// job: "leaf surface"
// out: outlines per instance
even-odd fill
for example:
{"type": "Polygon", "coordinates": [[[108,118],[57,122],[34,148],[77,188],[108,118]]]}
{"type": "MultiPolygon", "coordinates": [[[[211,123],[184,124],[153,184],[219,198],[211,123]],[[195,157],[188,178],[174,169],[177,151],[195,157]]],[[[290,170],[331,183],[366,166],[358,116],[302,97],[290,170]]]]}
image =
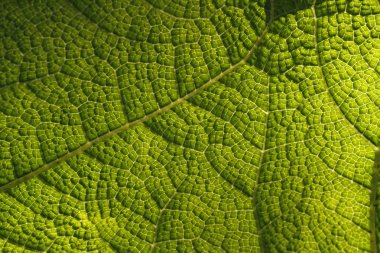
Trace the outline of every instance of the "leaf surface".
{"type": "Polygon", "coordinates": [[[380,5],[377,0],[273,1],[220,1],[216,0],[182,1],[150,0],[128,1],[60,1],[52,2],[2,1],[0,8],[0,246],[1,252],[376,252],[379,236],[377,206],[379,162],[375,162],[375,153],[380,145],[380,5]]]}

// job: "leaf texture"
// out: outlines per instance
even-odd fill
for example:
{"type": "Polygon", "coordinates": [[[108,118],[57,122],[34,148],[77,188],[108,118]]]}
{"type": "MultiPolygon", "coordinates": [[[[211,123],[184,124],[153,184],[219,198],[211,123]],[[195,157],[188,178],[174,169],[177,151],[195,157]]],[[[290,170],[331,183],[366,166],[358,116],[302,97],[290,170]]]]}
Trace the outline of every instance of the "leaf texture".
{"type": "Polygon", "coordinates": [[[380,232],[378,222],[378,163],[374,155],[380,144],[380,3],[376,0],[271,1],[257,0],[220,0],[53,1],[5,1],[0,4],[0,251],[5,252],[377,252],[380,232]]]}

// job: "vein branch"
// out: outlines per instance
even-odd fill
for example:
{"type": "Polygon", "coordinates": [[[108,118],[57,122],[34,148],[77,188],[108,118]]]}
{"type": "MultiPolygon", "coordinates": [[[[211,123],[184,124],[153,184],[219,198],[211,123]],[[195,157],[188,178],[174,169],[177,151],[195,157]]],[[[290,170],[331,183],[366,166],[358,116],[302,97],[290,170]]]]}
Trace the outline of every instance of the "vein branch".
{"type": "Polygon", "coordinates": [[[252,47],[248,52],[245,57],[238,62],[205,83],[184,96],[173,101],[167,105],[139,119],[126,123],[121,126],[110,131],[96,138],[85,143],[81,146],[74,150],[50,162],[43,165],[37,169],[22,176],[4,185],[0,186],[0,192],[5,191],[39,175],[44,172],[56,166],[56,165],[73,157],[81,154],[93,146],[117,135],[125,131],[141,124],[170,110],[174,107],[180,104],[201,92],[218,81],[225,76],[234,71],[241,66],[246,64],[248,60],[263,38],[266,34],[268,30],[271,20],[266,27],[260,36],[256,41],[252,47]]]}

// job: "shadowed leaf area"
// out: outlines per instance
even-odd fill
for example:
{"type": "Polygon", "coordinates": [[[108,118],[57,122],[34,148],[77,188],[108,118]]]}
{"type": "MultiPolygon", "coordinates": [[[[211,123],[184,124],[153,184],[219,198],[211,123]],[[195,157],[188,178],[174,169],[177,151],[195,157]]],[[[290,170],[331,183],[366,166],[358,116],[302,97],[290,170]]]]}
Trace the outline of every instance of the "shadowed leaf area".
{"type": "Polygon", "coordinates": [[[377,252],[379,247],[378,183],[379,163],[376,153],[380,144],[380,7],[378,0],[283,0],[222,0],[46,1],[24,1],[2,0],[0,8],[0,252],[340,252],[377,252]]]}

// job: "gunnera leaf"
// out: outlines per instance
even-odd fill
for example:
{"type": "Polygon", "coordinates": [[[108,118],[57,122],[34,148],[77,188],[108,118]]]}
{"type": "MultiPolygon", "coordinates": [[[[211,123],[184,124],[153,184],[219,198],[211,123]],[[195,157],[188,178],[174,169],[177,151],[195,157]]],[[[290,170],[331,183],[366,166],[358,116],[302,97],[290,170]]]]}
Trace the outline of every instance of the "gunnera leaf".
{"type": "Polygon", "coordinates": [[[377,252],[379,236],[378,186],[379,166],[374,154],[380,145],[380,5],[378,0],[325,0],[321,1],[259,0],[222,0],[32,1],[2,0],[0,7],[0,252],[377,252]]]}

